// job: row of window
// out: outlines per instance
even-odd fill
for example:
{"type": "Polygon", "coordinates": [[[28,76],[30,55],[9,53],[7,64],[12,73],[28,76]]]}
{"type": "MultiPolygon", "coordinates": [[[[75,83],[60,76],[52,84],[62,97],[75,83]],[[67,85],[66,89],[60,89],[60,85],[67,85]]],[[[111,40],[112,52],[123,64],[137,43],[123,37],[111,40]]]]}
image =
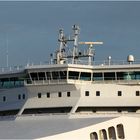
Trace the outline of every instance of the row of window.
{"type": "Polygon", "coordinates": [[[101,72],[99,73],[93,73],[93,79],[94,81],[99,80],[140,80],[140,72],[101,72]]]}
{"type": "MultiPolygon", "coordinates": [[[[90,92],[89,91],[85,91],[85,96],[90,96],[90,92]]],[[[135,96],[140,96],[140,91],[136,91],[135,94],[135,96]]],[[[100,96],[100,91],[96,91],[96,96],[100,96]]],[[[122,91],[118,91],[118,96],[122,96],[122,91]]]]}
{"type": "Polygon", "coordinates": [[[27,80],[27,83],[31,83],[31,81],[38,80],[49,80],[66,79],[82,80],[89,81],[107,80],[140,80],[140,72],[101,72],[95,73],[87,72],[69,71],[54,71],[50,72],[32,72],[27,75],[23,77],[19,77],[3,78],[0,79],[0,88],[8,88],[19,87],[24,86],[24,80],[27,80]]]}
{"type": "Polygon", "coordinates": [[[53,79],[51,80],[62,79],[66,79],[67,75],[67,71],[55,71],[57,72],[53,71],[55,72],[40,72],[36,73],[38,72],[32,73],[30,73],[30,78],[31,76],[32,80],[49,80],[53,79]]]}
{"type": "MultiPolygon", "coordinates": [[[[21,94],[23,95],[19,94],[18,96],[18,100],[25,100],[25,94],[21,94]]],[[[6,96],[3,96],[2,99],[3,102],[6,102],[7,98],[6,96]]]]}
{"type": "Polygon", "coordinates": [[[21,94],[23,95],[19,94],[18,97],[19,100],[23,99],[24,101],[25,97],[25,94],[21,94]]]}
{"type": "Polygon", "coordinates": [[[108,130],[105,129],[99,130],[99,134],[96,132],[94,132],[90,133],[90,140],[100,140],[98,139],[104,140],[108,140],[106,139],[112,140],[116,140],[117,138],[121,139],[125,139],[124,129],[123,124],[119,124],[117,125],[115,126],[117,127],[112,126],[107,129],[108,130]]]}
{"type": "MultiPolygon", "coordinates": [[[[85,96],[90,96],[89,91],[85,91],[85,96]]],[[[48,98],[50,98],[50,93],[48,91],[46,94],[47,99],[48,98]]],[[[96,91],[96,96],[100,96],[100,91],[96,91]]],[[[118,96],[122,96],[122,91],[118,91],[118,96]]],[[[58,97],[62,97],[62,92],[58,92],[58,97]]],[[[41,98],[42,97],[42,93],[38,93],[38,98],[41,98]]],[[[136,96],[140,96],[140,92],[138,91],[136,91],[136,96]]],[[[70,92],[67,92],[67,97],[70,97],[70,92]]],[[[20,94],[19,97],[20,99],[20,94]]]]}
{"type": "MultiPolygon", "coordinates": [[[[50,92],[47,92],[46,95],[47,98],[50,98],[50,92]]],[[[67,97],[70,97],[72,95],[70,94],[72,93],[68,92],[66,93],[67,97]]],[[[62,97],[62,92],[58,92],[58,97],[62,97]]],[[[42,93],[38,93],[38,98],[42,98],[42,93]]]]}
{"type": "Polygon", "coordinates": [[[49,80],[66,79],[74,79],[90,81],[91,80],[95,81],[100,80],[132,80],[130,79],[135,80],[140,80],[140,72],[100,72],[96,73],[86,72],[70,71],[54,71],[50,72],[35,72],[29,73],[29,76],[27,76],[33,80],[49,80]]]}
{"type": "MultiPolygon", "coordinates": [[[[89,96],[90,95],[89,91],[85,91],[85,96],[89,96]]],[[[100,91],[96,91],[96,96],[100,96],[100,91]]]]}
{"type": "Polygon", "coordinates": [[[17,77],[12,77],[10,78],[1,78],[0,81],[0,88],[9,88],[20,87],[24,86],[24,79],[22,76],[21,78],[17,77]]]}
{"type": "MultiPolygon", "coordinates": [[[[89,91],[85,91],[85,96],[90,96],[90,92],[89,91]]],[[[96,96],[100,96],[101,95],[100,91],[96,91],[96,96]]],[[[140,96],[140,91],[136,91],[135,94],[136,96],[140,96]]],[[[50,98],[50,92],[47,92],[46,95],[47,98],[50,98]]],[[[67,97],[70,97],[71,95],[70,91],[69,93],[68,91],[66,94],[67,97]]],[[[122,91],[118,91],[118,96],[122,96],[122,91]]],[[[58,97],[62,97],[62,92],[58,92],[58,97]]],[[[42,98],[42,93],[38,93],[38,98],[42,98]]],[[[21,95],[18,95],[18,99],[20,100],[21,99],[21,95]]],[[[24,96],[25,96],[25,95],[24,94],[24,96]]],[[[24,98],[25,100],[25,97],[24,98]]]]}

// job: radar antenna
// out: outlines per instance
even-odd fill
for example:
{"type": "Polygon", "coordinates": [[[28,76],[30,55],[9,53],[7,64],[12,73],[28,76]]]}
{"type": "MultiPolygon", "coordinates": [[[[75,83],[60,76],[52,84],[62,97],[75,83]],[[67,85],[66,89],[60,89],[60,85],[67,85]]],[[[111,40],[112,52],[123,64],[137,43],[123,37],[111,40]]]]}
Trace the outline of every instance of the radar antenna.
{"type": "Polygon", "coordinates": [[[93,57],[94,58],[95,53],[93,49],[93,45],[102,45],[104,43],[102,42],[79,42],[79,44],[84,45],[88,45],[88,55],[87,53],[88,59],[88,64],[91,65],[91,61],[93,57]]]}

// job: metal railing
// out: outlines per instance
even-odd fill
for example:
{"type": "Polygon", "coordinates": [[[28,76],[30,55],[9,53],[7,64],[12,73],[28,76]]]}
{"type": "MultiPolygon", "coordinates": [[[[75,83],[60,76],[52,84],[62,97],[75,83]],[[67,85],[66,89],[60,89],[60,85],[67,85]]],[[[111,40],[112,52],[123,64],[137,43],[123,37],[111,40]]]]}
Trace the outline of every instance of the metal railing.
{"type": "Polygon", "coordinates": [[[67,83],[67,79],[58,79],[54,80],[35,80],[31,81],[30,79],[30,81],[24,80],[24,85],[39,85],[52,84],[60,84],[67,83]]]}
{"type": "MultiPolygon", "coordinates": [[[[93,61],[91,62],[93,63],[89,64],[88,60],[77,60],[74,64],[86,65],[97,66],[101,66],[116,65],[135,65],[133,64],[137,65],[139,64],[140,66],[140,60],[137,60],[131,63],[128,62],[123,60],[115,61],[117,60],[111,60],[110,62],[107,60],[97,61],[93,61]]],[[[20,66],[22,65],[17,66],[5,67],[0,67],[0,74],[7,73],[18,72],[22,71],[26,68],[38,67],[42,66],[55,65],[54,63],[46,62],[41,62],[37,64],[31,63],[32,64],[28,64],[25,66],[20,66]]],[[[67,61],[63,64],[73,64],[71,60],[65,60],[67,61]]]]}
{"type": "Polygon", "coordinates": [[[54,84],[63,84],[71,82],[70,83],[80,82],[78,83],[83,82],[90,82],[94,84],[98,84],[96,83],[103,84],[101,83],[108,84],[127,84],[140,85],[140,79],[130,79],[132,80],[121,79],[103,80],[105,79],[99,80],[87,80],[75,78],[73,77],[74,78],[62,79],[54,79],[56,80],[52,79],[50,79],[44,80],[46,79],[42,80],[35,80],[31,81],[30,79],[25,79],[24,81],[24,85],[43,85],[47,84],[45,85],[54,84]]]}

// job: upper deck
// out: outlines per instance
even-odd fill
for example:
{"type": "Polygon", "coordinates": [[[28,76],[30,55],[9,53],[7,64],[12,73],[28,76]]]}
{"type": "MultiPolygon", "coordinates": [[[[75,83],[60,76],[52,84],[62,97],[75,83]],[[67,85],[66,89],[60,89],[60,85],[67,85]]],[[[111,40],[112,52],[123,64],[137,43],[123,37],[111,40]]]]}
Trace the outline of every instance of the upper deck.
{"type": "Polygon", "coordinates": [[[132,63],[131,64],[126,61],[112,61],[109,63],[108,61],[98,62],[99,63],[93,62],[93,63],[89,65],[88,62],[84,61],[79,61],[75,64],[70,63],[66,61],[65,62],[64,64],[48,64],[30,65],[28,64],[25,68],[19,69],[2,69],[0,72],[0,87],[3,88],[7,88],[20,87],[25,85],[38,84],[48,84],[55,83],[57,84],[63,82],[68,82],[68,80],[74,80],[78,81],[78,80],[94,82],[94,83],[99,82],[97,83],[106,82],[106,83],[113,82],[117,83],[120,82],[128,82],[139,83],[140,81],[140,61],[136,61],[132,63]]]}
{"type": "Polygon", "coordinates": [[[102,62],[97,61],[99,62],[94,61],[95,50],[94,47],[96,45],[101,45],[104,43],[102,42],[78,42],[78,37],[80,28],[78,26],[74,25],[72,28],[74,32],[74,36],[67,38],[64,34],[63,29],[59,29],[59,37],[58,42],[59,40],[60,45],[59,49],[55,51],[55,53],[50,55],[51,58],[49,63],[48,64],[44,64],[42,63],[38,65],[29,64],[25,67],[7,68],[6,69],[2,68],[0,70],[0,88],[6,88],[23,86],[25,85],[39,83],[52,83],[52,81],[57,84],[59,80],[60,81],[64,81],[68,82],[68,80],[79,80],[94,82],[98,81],[103,82],[107,82],[111,81],[115,82],[129,80],[134,81],[138,81],[139,83],[140,77],[140,61],[134,61],[133,55],[129,55],[128,60],[126,61],[113,61],[109,55],[108,59],[102,62]],[[73,42],[73,47],[71,50],[71,45],[68,45],[68,42],[73,42]]]}

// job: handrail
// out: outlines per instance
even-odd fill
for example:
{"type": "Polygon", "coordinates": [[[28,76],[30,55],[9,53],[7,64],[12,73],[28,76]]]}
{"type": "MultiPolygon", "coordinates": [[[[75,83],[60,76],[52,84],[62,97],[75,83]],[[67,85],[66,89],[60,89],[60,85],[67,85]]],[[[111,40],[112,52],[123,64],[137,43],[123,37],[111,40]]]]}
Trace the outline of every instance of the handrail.
{"type": "MultiPolygon", "coordinates": [[[[136,65],[140,65],[140,60],[137,60],[133,62],[130,64],[129,62],[122,60],[117,61],[115,60],[107,61],[109,60],[94,61],[89,65],[89,63],[88,61],[84,60],[77,60],[74,64],[86,65],[90,66],[90,65],[93,66],[113,66],[118,65],[116,66],[121,65],[132,65],[130,66],[136,65]]],[[[27,67],[27,69],[29,68],[41,66],[49,66],[56,65],[48,62],[46,62],[48,63],[44,62],[39,64],[35,64],[31,63],[33,64],[28,64],[25,66],[21,66],[5,67],[0,67],[0,74],[7,73],[12,73],[21,72],[25,70],[27,67]]],[[[73,64],[72,61],[66,60],[65,64],[73,64]]]]}

